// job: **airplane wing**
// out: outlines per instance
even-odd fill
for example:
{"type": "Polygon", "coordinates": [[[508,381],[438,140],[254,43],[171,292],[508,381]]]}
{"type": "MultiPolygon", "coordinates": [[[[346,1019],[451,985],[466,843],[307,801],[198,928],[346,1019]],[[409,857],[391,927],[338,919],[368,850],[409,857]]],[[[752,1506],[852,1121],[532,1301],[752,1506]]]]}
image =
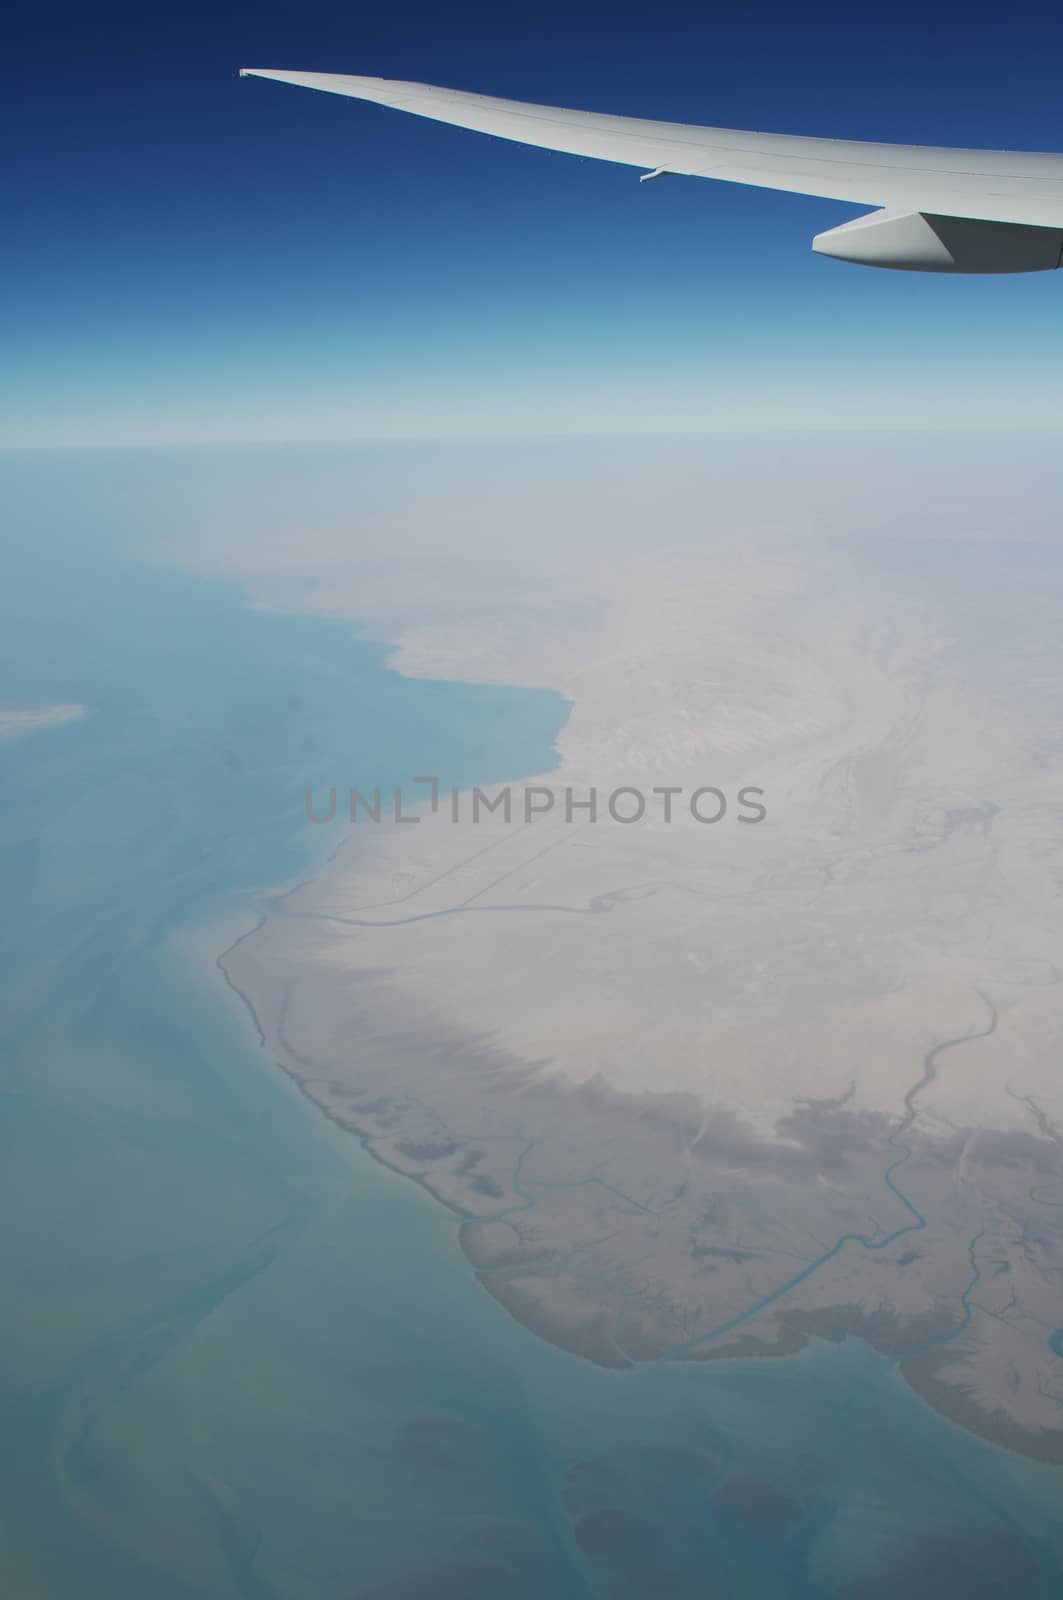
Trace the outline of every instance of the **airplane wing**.
{"type": "Polygon", "coordinates": [[[244,68],[240,76],[262,77],[377,103],[420,116],[542,148],[644,168],[643,178],[681,174],[873,205],[877,210],[814,237],[813,250],[866,265],[946,272],[1010,272],[1057,268],[1063,260],[1063,155],[885,144],[730,130],[555,108],[414,83],[338,74],[244,68]]]}

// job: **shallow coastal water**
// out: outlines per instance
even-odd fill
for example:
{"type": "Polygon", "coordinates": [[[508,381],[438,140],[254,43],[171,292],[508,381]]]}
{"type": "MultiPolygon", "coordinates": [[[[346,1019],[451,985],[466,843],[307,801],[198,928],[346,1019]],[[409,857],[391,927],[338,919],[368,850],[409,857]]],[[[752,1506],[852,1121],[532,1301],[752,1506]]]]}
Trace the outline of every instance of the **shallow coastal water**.
{"type": "MultiPolygon", "coordinates": [[[[0,696],[7,704],[85,703],[90,716],[0,748],[0,1081],[2,1150],[0,1400],[3,1416],[0,1587],[12,1595],[140,1600],[141,1596],[323,1597],[754,1597],[1057,1595],[1063,1585],[1062,1472],[989,1447],[933,1414],[885,1361],[858,1344],[814,1344],[797,1359],[602,1371],[552,1348],[518,1326],[477,1286],[457,1245],[456,1220],[330,1125],[264,1057],[243,1014],[195,953],[255,916],[258,891],[307,874],[337,839],[304,819],[306,785],[401,782],[419,770],[462,785],[542,771],[567,708],[554,694],[400,680],[383,666],[386,651],[337,624],[246,612],[235,591],[125,562],[88,490],[4,537],[0,696]]],[[[26,507],[37,467],[6,467],[26,507]]]]}

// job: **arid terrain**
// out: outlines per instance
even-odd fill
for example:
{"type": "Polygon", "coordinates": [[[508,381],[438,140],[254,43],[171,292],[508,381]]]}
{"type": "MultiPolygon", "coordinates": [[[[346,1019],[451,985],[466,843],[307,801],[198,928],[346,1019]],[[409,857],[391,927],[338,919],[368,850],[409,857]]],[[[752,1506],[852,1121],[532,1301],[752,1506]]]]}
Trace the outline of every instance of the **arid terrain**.
{"type": "Polygon", "coordinates": [[[576,497],[562,461],[552,483],[513,479],[510,534],[456,533],[453,484],[433,531],[402,548],[379,531],[404,508],[380,505],[288,540],[268,526],[253,550],[236,539],[184,558],[240,578],[255,603],[343,615],[396,642],[395,666],[412,674],[554,687],[572,703],[554,769],[511,786],[512,820],[441,794],[436,811],[412,779],[403,803],[421,806],[415,827],[359,819],[342,835],[347,784],[371,792],[373,773],[339,774],[335,857],[316,881],[266,900],[260,925],[224,954],[223,970],[253,1011],[267,1051],[380,1160],[419,1182],[461,1218],[464,1250],[487,1290],[544,1337],[605,1364],[793,1351],[809,1336],[867,1338],[937,1407],[977,1432],[1036,1456],[1063,1462],[1063,1095],[1059,1080],[1063,857],[1063,713],[1060,700],[1063,561],[1051,530],[1000,524],[997,506],[976,526],[977,482],[916,516],[916,496],[861,520],[858,495],[798,516],[775,480],[770,505],[748,505],[718,462],[698,490],[656,505],[620,470],[604,505],[576,497]],[[605,800],[619,786],[647,799],[640,821],[614,821],[605,800]],[[688,796],[711,785],[729,802],[718,822],[696,820],[688,796]],[[523,821],[525,787],[551,789],[553,807],[523,821]],[[738,791],[759,791],[764,819],[741,817],[738,791]],[[565,805],[597,790],[598,816],[565,805]],[[670,821],[658,790],[676,790],[670,821]]]}

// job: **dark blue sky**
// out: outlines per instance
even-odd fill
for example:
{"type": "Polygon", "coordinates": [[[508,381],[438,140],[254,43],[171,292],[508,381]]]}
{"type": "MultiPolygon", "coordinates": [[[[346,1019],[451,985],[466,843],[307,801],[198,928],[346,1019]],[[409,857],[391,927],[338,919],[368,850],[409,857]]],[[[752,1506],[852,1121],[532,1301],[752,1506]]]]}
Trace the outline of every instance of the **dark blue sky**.
{"type": "Polygon", "coordinates": [[[0,438],[9,443],[332,437],[384,434],[819,424],[1058,423],[1063,415],[1063,284],[1056,275],[966,280],[871,272],[811,256],[810,235],[862,208],[690,180],[639,186],[635,171],[517,147],[338,98],[235,76],[241,64],[414,78],[516,97],[668,119],[851,137],[1063,150],[1063,8],[1045,3],[1023,6],[738,4],[607,7],[548,5],[524,14],[466,4],[433,11],[265,3],[184,9],[45,7],[18,23],[14,93],[2,106],[6,175],[0,438]]]}

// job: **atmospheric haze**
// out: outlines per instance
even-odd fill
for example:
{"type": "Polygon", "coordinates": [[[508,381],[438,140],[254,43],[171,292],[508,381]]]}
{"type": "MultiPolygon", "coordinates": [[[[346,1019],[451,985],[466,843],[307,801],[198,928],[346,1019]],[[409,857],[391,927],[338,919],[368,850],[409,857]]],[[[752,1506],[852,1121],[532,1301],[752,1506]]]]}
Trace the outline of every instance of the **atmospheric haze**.
{"type": "MultiPolygon", "coordinates": [[[[224,955],[224,972],[252,1009],[267,1049],[328,1115],[463,1218],[462,1245],[485,1288],[538,1333],[601,1364],[792,1352],[809,1336],[859,1336],[894,1358],[917,1391],[968,1429],[1037,1457],[1063,1461],[1063,1100],[1058,1083],[1063,722],[1058,698],[1063,559],[1055,523],[1063,472],[1048,436],[844,436],[450,444],[297,450],[261,458],[254,487],[215,468],[198,536],[160,535],[155,559],[239,578],[254,605],[345,618],[394,645],[393,666],[406,675],[556,688],[571,704],[552,772],[511,776],[557,793],[759,788],[767,816],[755,827],[650,808],[636,825],[557,805],[530,821],[431,805],[409,777],[417,825],[334,819],[334,856],[318,879],[269,899],[262,923],[224,955]]],[[[379,773],[336,772],[335,788],[371,793],[379,773]]]]}

